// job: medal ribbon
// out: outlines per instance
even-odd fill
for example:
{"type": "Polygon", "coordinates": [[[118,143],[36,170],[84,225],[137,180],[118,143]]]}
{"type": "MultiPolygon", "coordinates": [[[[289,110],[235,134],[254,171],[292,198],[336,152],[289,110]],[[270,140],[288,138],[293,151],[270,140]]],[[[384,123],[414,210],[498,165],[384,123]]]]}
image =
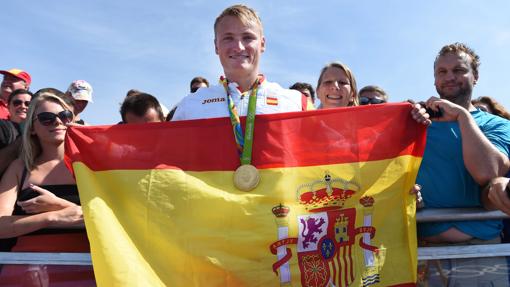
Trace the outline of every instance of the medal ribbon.
{"type": "Polygon", "coordinates": [[[252,88],[249,98],[248,109],[246,118],[245,135],[243,133],[239,116],[236,106],[235,106],[231,95],[228,89],[228,82],[226,78],[222,77],[220,81],[224,87],[227,94],[227,101],[229,113],[237,148],[240,155],[240,160],[242,165],[251,164],[253,137],[255,119],[256,107],[256,99],[259,82],[258,77],[252,88]]]}

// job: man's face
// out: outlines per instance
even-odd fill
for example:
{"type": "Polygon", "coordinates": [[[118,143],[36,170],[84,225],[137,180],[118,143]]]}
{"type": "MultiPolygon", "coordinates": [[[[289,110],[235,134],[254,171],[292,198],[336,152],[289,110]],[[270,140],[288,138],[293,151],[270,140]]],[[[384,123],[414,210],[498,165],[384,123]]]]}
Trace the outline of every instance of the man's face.
{"type": "Polygon", "coordinates": [[[454,53],[448,53],[438,58],[435,64],[434,71],[435,83],[436,89],[441,98],[456,103],[461,103],[470,100],[473,88],[478,78],[474,73],[471,67],[472,60],[470,56],[463,52],[458,54],[454,53]]]}
{"type": "Polygon", "coordinates": [[[83,111],[86,107],[88,105],[88,101],[82,100],[75,100],[75,109],[74,107],[75,113],[76,115],[82,113],[83,111]]]}
{"type": "Polygon", "coordinates": [[[139,116],[133,113],[129,112],[128,111],[125,115],[126,123],[131,124],[149,123],[158,122],[162,122],[157,111],[153,108],[149,108],[143,116],[139,116]]]}
{"type": "Polygon", "coordinates": [[[4,75],[4,78],[1,84],[1,99],[5,102],[7,102],[7,100],[10,94],[14,91],[18,89],[25,89],[27,88],[26,83],[22,80],[18,78],[8,75],[4,75]]]}
{"type": "Polygon", "coordinates": [[[233,75],[246,75],[258,73],[258,69],[260,56],[265,50],[265,40],[262,34],[261,28],[254,23],[243,24],[237,17],[231,16],[226,16],[220,20],[217,26],[215,38],[215,50],[220,59],[222,65],[227,79],[233,75]]]}

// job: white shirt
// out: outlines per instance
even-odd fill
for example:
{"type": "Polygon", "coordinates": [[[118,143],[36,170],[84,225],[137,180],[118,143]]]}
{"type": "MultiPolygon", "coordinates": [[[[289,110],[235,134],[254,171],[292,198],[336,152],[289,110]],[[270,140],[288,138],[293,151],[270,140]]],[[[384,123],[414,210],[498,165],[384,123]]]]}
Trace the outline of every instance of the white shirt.
{"type": "MultiPolygon", "coordinates": [[[[229,113],[227,101],[227,95],[223,85],[216,85],[208,88],[201,88],[195,93],[189,95],[182,99],[178,106],[172,119],[173,121],[199,119],[223,117],[229,117],[229,113]]],[[[303,110],[302,103],[302,95],[299,91],[286,89],[275,83],[271,83],[264,79],[258,86],[257,95],[256,114],[268,114],[306,110],[306,106],[303,110]]],[[[248,108],[249,97],[251,94],[251,90],[241,93],[236,83],[232,82],[228,85],[229,92],[240,116],[246,116],[248,108]]]]}

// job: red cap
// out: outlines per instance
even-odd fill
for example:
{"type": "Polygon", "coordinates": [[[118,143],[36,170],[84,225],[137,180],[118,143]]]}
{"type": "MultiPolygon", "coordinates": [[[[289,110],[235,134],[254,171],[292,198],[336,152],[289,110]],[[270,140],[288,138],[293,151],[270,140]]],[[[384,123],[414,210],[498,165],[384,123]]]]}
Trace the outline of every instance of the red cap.
{"type": "Polygon", "coordinates": [[[12,76],[22,80],[24,80],[28,87],[31,83],[31,76],[26,72],[22,70],[18,69],[11,69],[7,71],[5,70],[0,70],[0,74],[12,76]]]}

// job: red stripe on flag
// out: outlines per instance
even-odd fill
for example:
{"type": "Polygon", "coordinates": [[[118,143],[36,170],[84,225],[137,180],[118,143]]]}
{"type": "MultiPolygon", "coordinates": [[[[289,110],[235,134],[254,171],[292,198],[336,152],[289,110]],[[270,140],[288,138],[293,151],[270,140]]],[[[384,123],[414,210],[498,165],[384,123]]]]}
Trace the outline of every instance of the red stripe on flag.
{"type": "MultiPolygon", "coordinates": [[[[410,115],[411,105],[407,103],[374,105],[313,111],[262,115],[257,116],[255,126],[252,164],[260,168],[309,166],[346,163],[388,159],[403,155],[422,156],[425,142],[425,126],[416,123],[410,115]]],[[[211,119],[139,125],[131,124],[108,126],[73,127],[68,130],[66,144],[66,154],[71,161],[81,161],[93,170],[132,169],[169,169],[173,168],[191,171],[218,171],[235,170],[239,165],[239,159],[232,132],[230,120],[226,118],[211,119]]]]}
{"type": "Polygon", "coordinates": [[[346,255],[348,246],[344,246],[343,248],[342,246],[343,251],[344,267],[344,283],[346,283],[342,286],[349,286],[349,275],[348,268],[349,264],[348,260],[348,256],[346,255]]]}
{"type": "Polygon", "coordinates": [[[349,284],[353,282],[354,280],[354,270],[352,254],[352,245],[349,245],[349,252],[348,250],[349,255],[349,259],[350,273],[350,277],[349,284]]]}
{"type": "Polygon", "coordinates": [[[332,282],[336,285],[337,267],[335,263],[335,260],[333,259],[331,260],[330,261],[330,262],[332,266],[333,271],[332,274],[332,282]]]}
{"type": "Polygon", "coordinates": [[[335,277],[336,284],[339,286],[341,286],[342,278],[342,269],[341,269],[343,265],[342,266],[341,255],[343,248],[344,247],[340,248],[339,249],[336,255],[336,259],[338,267],[338,275],[336,279],[335,277]]]}

